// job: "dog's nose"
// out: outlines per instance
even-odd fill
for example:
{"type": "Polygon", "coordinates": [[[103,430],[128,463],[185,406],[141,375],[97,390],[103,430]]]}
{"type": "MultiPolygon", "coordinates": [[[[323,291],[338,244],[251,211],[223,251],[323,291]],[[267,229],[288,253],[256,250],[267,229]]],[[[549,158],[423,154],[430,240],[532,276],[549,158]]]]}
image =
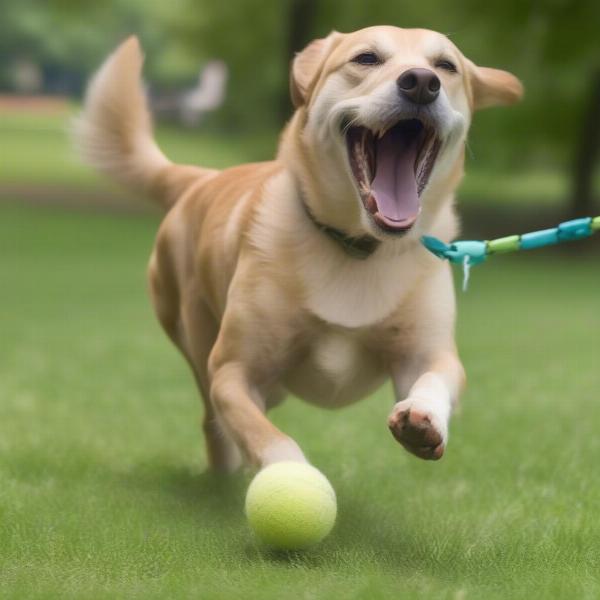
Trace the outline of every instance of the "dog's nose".
{"type": "Polygon", "coordinates": [[[412,102],[418,104],[428,104],[434,101],[438,97],[441,85],[440,81],[436,74],[430,70],[423,68],[412,68],[401,74],[397,81],[398,88],[401,95],[412,102]]]}

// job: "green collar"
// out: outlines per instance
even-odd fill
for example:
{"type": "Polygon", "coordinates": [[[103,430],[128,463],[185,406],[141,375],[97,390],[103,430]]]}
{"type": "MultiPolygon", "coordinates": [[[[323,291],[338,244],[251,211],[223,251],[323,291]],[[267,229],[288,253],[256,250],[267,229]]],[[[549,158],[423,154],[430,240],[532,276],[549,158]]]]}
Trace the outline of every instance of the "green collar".
{"type": "Polygon", "coordinates": [[[340,246],[343,251],[351,257],[360,260],[365,260],[371,256],[377,249],[381,242],[372,236],[368,235],[357,237],[352,237],[338,229],[319,222],[314,216],[302,198],[301,202],[308,217],[316,227],[333,241],[340,246]]]}

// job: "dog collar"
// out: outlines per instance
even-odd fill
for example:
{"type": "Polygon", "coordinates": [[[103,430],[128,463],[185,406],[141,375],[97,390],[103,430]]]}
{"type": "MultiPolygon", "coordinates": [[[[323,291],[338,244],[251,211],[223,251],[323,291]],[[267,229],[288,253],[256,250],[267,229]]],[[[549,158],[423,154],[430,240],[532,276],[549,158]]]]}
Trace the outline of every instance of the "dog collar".
{"type": "Polygon", "coordinates": [[[357,237],[353,237],[348,235],[343,231],[320,222],[316,219],[302,198],[301,202],[310,221],[324,234],[341,247],[344,252],[351,257],[360,260],[365,260],[371,256],[377,249],[381,242],[372,236],[368,235],[357,237]]]}

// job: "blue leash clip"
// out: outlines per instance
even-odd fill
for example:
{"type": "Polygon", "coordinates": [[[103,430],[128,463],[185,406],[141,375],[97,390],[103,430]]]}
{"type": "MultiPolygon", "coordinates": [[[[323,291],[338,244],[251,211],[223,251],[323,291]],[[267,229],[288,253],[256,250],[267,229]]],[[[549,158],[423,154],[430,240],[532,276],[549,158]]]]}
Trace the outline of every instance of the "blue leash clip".
{"type": "Polygon", "coordinates": [[[421,239],[425,247],[431,252],[440,258],[448,259],[450,262],[464,265],[466,261],[471,267],[484,262],[487,257],[487,243],[484,241],[457,241],[450,244],[447,244],[436,238],[431,236],[423,236],[421,239]]]}

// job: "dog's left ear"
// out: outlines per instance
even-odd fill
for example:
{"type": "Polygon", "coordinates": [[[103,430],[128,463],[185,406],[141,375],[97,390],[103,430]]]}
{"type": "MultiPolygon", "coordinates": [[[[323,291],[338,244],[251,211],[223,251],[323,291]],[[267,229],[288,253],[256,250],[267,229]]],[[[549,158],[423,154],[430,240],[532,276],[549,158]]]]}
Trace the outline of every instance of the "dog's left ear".
{"type": "Polygon", "coordinates": [[[326,58],[330,52],[342,35],[333,30],[326,38],[317,39],[313,41],[300,52],[295,57],[292,62],[290,77],[290,92],[292,101],[295,108],[307,103],[312,89],[316,83],[326,58]]]}
{"type": "Polygon", "coordinates": [[[519,79],[509,72],[497,69],[477,66],[470,61],[471,83],[473,98],[473,107],[476,110],[493,106],[505,106],[513,104],[520,100],[523,94],[523,87],[519,79]]]}

